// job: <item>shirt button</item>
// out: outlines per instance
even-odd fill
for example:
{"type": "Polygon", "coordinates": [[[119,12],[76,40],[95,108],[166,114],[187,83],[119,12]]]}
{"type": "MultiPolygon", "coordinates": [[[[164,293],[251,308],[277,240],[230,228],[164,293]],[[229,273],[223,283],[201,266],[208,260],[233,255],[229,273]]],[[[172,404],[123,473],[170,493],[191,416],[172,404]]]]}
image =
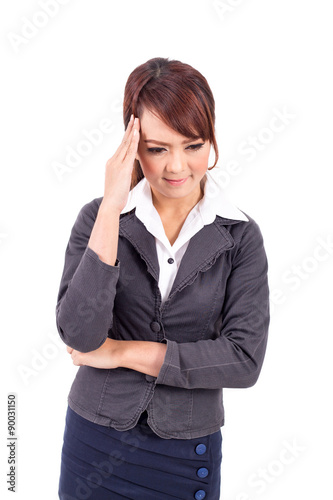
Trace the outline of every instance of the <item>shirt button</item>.
{"type": "Polygon", "coordinates": [[[161,329],[161,327],[159,323],[155,321],[153,321],[152,323],[151,321],[150,327],[153,332],[158,333],[161,329]]]}
{"type": "Polygon", "coordinates": [[[197,455],[203,455],[206,451],[207,449],[205,445],[201,443],[196,446],[195,451],[197,455]]]}
{"type": "Polygon", "coordinates": [[[195,494],[194,498],[197,500],[203,500],[206,496],[206,492],[203,490],[198,490],[195,494]]]}
{"type": "Polygon", "coordinates": [[[200,478],[206,478],[208,476],[209,472],[207,468],[203,467],[197,470],[197,476],[200,478]]]}
{"type": "Polygon", "coordinates": [[[170,258],[169,258],[167,262],[170,264],[173,264],[174,263],[174,259],[170,258]]]}

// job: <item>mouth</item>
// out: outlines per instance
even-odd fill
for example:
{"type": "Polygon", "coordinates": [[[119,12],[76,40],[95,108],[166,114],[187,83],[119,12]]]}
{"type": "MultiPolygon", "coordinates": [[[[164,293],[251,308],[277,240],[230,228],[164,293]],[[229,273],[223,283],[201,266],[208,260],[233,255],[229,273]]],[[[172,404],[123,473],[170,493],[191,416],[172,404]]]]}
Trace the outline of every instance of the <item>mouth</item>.
{"type": "Polygon", "coordinates": [[[185,183],[187,179],[187,176],[186,178],[178,179],[169,179],[165,178],[163,179],[171,185],[178,186],[179,186],[185,183]]]}

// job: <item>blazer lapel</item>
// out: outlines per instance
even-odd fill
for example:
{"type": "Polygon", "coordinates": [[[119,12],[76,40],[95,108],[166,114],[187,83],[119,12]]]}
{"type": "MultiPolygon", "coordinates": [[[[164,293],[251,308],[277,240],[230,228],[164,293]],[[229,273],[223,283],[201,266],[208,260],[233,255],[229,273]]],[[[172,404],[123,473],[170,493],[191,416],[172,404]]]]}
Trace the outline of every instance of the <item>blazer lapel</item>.
{"type": "Polygon", "coordinates": [[[133,246],[145,262],[146,263],[148,272],[152,275],[154,279],[158,282],[159,276],[159,267],[157,254],[155,240],[154,236],[148,232],[143,223],[136,217],[134,211],[120,218],[119,229],[119,235],[126,238],[133,246]]]}
{"type": "MultiPolygon", "coordinates": [[[[229,232],[223,226],[223,220],[217,218],[213,223],[205,226],[191,238],[187,249],[183,257],[170,293],[169,298],[181,290],[192,281],[193,281],[199,272],[202,272],[210,268],[221,253],[234,247],[234,241],[229,232]]],[[[228,221],[227,224],[232,224],[238,221],[228,221]]]]}

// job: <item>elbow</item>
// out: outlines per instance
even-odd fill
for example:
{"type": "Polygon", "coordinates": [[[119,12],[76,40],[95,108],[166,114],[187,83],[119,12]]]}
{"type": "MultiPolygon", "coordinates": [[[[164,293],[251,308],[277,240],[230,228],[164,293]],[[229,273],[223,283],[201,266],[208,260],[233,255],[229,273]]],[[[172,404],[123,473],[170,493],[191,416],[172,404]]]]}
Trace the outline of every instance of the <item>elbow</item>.
{"type": "Polygon", "coordinates": [[[78,351],[83,353],[90,352],[97,349],[106,341],[107,335],[103,336],[92,331],[89,331],[89,335],[84,332],[74,321],[63,321],[60,314],[58,314],[56,320],[56,326],[61,339],[68,346],[78,351]]]}
{"type": "Polygon", "coordinates": [[[56,326],[61,339],[67,346],[71,347],[76,350],[79,350],[77,346],[79,334],[79,330],[77,326],[74,321],[69,320],[69,318],[63,316],[61,308],[58,308],[56,312],[56,326]]]}
{"type": "Polygon", "coordinates": [[[234,377],[231,381],[230,388],[249,388],[254,386],[258,380],[261,370],[261,365],[259,365],[252,360],[249,360],[249,362],[245,369],[238,375],[240,376],[234,377]]]}
{"type": "Polygon", "coordinates": [[[259,372],[251,372],[253,373],[249,374],[245,377],[244,378],[241,383],[242,385],[238,386],[241,388],[248,388],[252,387],[257,383],[259,376],[259,372]]]}
{"type": "Polygon", "coordinates": [[[238,346],[238,362],[234,365],[230,374],[231,376],[230,387],[239,388],[249,388],[254,386],[257,382],[259,378],[263,364],[265,356],[267,341],[267,332],[262,338],[262,339],[252,350],[247,350],[238,346]]]}

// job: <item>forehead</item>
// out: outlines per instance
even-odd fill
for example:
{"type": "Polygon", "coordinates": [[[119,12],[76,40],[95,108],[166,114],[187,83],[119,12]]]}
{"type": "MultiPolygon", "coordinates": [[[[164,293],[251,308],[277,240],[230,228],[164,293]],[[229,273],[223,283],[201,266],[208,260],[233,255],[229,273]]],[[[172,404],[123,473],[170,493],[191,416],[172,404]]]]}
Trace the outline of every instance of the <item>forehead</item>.
{"type": "Polygon", "coordinates": [[[140,121],[140,129],[141,137],[143,141],[151,140],[160,141],[166,143],[182,143],[189,142],[189,138],[179,133],[170,127],[155,114],[149,110],[144,109],[140,121]]]}

